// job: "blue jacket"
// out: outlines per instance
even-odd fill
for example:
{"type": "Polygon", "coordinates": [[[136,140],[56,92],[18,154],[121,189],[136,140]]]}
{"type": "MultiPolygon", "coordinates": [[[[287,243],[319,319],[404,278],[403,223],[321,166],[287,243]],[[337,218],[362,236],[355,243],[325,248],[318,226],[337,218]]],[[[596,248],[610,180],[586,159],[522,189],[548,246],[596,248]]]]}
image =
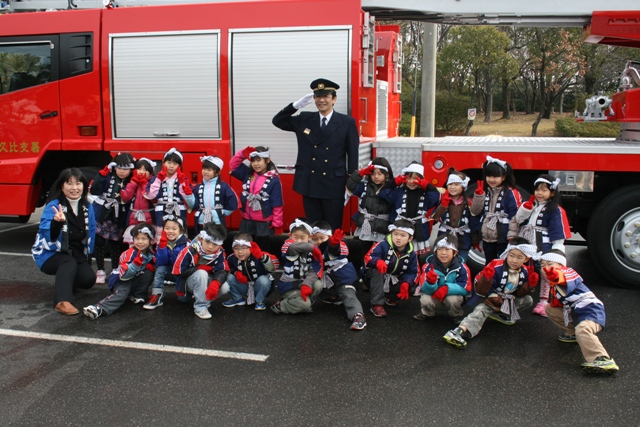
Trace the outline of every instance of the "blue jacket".
{"type": "Polygon", "coordinates": [[[324,274],[328,276],[335,285],[340,286],[344,286],[352,284],[357,281],[359,277],[353,264],[347,260],[349,252],[346,243],[342,241],[337,245],[330,245],[329,241],[325,241],[319,247],[323,254],[324,274]]]}
{"type": "Polygon", "coordinates": [[[130,181],[130,177],[121,180],[114,172],[110,172],[107,176],[102,176],[99,172],[91,183],[90,194],[97,196],[93,203],[96,220],[101,223],[108,220],[113,222],[124,228],[128,220],[131,203],[122,201],[121,192],[130,181]],[[117,200],[118,204],[107,209],[104,208],[105,198],[106,197],[117,200]],[[118,210],[118,219],[115,218],[115,211],[118,210]],[[110,187],[112,178],[114,184],[110,187]]]}
{"type": "Polygon", "coordinates": [[[113,272],[110,276],[108,282],[109,288],[113,291],[118,281],[126,281],[131,280],[137,276],[143,274],[146,270],[155,271],[155,259],[152,251],[150,250],[142,254],[143,265],[139,266],[133,262],[137,258],[139,251],[133,246],[120,255],[117,273],[113,272]]]}
{"type": "Polygon", "coordinates": [[[204,199],[207,197],[206,190],[211,191],[210,187],[211,183],[201,183],[196,186],[193,193],[195,200],[193,207],[195,214],[195,230],[197,234],[199,229],[203,210],[208,207],[220,206],[214,209],[215,215],[212,216],[214,222],[223,226],[226,228],[226,216],[232,212],[238,209],[238,199],[236,194],[226,182],[217,177],[215,186],[219,186],[219,194],[214,194],[214,205],[212,206],[210,199],[204,199]],[[217,214],[218,221],[214,220],[217,214]]]}
{"type": "Polygon", "coordinates": [[[403,184],[400,186],[396,186],[394,181],[390,180],[379,193],[379,197],[387,201],[391,204],[389,223],[393,224],[399,214],[409,219],[420,215],[420,219],[415,219],[415,227],[416,233],[413,238],[417,241],[425,241],[429,239],[431,232],[431,227],[430,223],[427,219],[427,214],[429,210],[439,204],[440,198],[440,194],[436,188],[430,184],[427,186],[426,190],[417,189],[415,190],[410,190],[403,184]],[[406,206],[403,206],[403,197],[405,192],[413,192],[417,194],[418,190],[422,191],[424,195],[424,200],[422,210],[410,213],[406,212],[406,206]]]}
{"type": "MultiPolygon", "coordinates": [[[[173,266],[172,273],[176,278],[176,292],[186,293],[185,282],[197,269],[200,264],[200,260],[201,256],[198,250],[198,241],[196,238],[190,245],[185,247],[179,254],[173,266]]],[[[212,272],[209,276],[224,283],[225,279],[217,279],[223,275],[216,273],[223,272],[226,279],[226,273],[229,269],[226,261],[224,249],[221,246],[218,251],[212,255],[212,259],[205,263],[212,268],[212,272]]]]}
{"type": "Polygon", "coordinates": [[[574,326],[578,325],[581,321],[588,320],[594,321],[604,327],[606,322],[606,317],[603,303],[593,295],[592,296],[584,295],[591,292],[589,288],[584,284],[580,275],[574,269],[567,267],[561,268],[565,278],[565,283],[556,285],[551,288],[550,303],[553,307],[559,305],[553,301],[557,300],[561,305],[570,307],[572,313],[574,326]]]}
{"type": "Polygon", "coordinates": [[[177,258],[180,253],[185,247],[189,245],[190,241],[184,233],[178,237],[175,242],[169,242],[166,248],[157,248],[156,253],[156,266],[173,266],[177,258]]]}
{"type": "Polygon", "coordinates": [[[471,279],[471,275],[468,267],[464,264],[459,256],[454,257],[449,267],[444,267],[435,255],[430,255],[422,268],[422,273],[420,277],[421,290],[422,294],[431,295],[439,288],[443,286],[448,286],[448,291],[447,295],[455,295],[466,296],[470,294],[472,288],[471,279]],[[438,279],[435,284],[431,284],[426,281],[426,275],[429,271],[433,271],[438,275],[438,279]]]}
{"type": "Polygon", "coordinates": [[[378,260],[383,260],[387,263],[388,267],[387,273],[398,277],[401,283],[405,282],[412,284],[416,282],[418,270],[418,259],[411,242],[407,244],[403,252],[399,253],[396,250],[391,240],[391,235],[387,235],[386,239],[380,242],[375,243],[365,257],[365,263],[368,268],[376,268],[376,264],[378,260]]]}
{"type": "Polygon", "coordinates": [[[314,259],[312,255],[313,245],[312,243],[295,242],[291,239],[287,239],[284,243],[281,249],[283,264],[283,273],[278,283],[278,288],[281,295],[283,295],[287,292],[304,284],[311,287],[313,283],[308,282],[317,280],[322,275],[323,269],[322,262],[314,259]]]}

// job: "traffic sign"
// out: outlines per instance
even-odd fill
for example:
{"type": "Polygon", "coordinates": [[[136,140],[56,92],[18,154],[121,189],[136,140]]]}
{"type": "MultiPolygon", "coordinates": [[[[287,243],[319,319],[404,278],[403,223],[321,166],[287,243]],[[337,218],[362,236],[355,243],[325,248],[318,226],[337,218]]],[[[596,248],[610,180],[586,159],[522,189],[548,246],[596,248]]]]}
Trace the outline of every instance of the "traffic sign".
{"type": "Polygon", "coordinates": [[[476,109],[474,108],[470,108],[472,109],[468,109],[468,114],[467,119],[471,121],[475,120],[476,113],[476,109]]]}

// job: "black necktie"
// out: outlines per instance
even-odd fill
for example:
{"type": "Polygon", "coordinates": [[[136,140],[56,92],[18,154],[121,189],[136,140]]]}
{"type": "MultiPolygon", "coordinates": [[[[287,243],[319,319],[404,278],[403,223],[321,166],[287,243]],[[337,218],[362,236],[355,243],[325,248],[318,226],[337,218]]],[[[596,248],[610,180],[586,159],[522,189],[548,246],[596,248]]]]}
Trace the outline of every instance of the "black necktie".
{"type": "Polygon", "coordinates": [[[324,129],[326,128],[327,124],[327,118],[325,117],[322,118],[321,129],[325,130],[324,129]]]}

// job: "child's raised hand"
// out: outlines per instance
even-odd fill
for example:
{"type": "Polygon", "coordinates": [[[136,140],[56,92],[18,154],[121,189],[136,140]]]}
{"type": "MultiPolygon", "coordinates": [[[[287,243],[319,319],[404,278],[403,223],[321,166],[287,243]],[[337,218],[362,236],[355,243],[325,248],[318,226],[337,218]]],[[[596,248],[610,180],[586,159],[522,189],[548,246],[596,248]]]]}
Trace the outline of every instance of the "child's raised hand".
{"type": "Polygon", "coordinates": [[[165,230],[163,228],[162,232],[161,237],[158,244],[158,248],[166,248],[168,244],[168,238],[165,230]]]}
{"type": "Polygon", "coordinates": [[[66,221],[66,217],[62,209],[62,208],[61,204],[58,204],[58,208],[57,210],[55,206],[52,206],[52,210],[53,209],[55,213],[53,219],[54,221],[59,222],[64,222],[66,221]]]}
{"type": "Polygon", "coordinates": [[[566,282],[564,275],[562,271],[558,269],[553,267],[548,267],[550,268],[545,268],[543,269],[545,274],[546,274],[547,278],[551,284],[555,285],[566,282]]]}
{"type": "Polygon", "coordinates": [[[534,288],[537,286],[539,279],[539,275],[535,270],[534,265],[530,265],[526,267],[528,274],[528,281],[530,288],[534,288]]]}
{"type": "Polygon", "coordinates": [[[429,184],[429,181],[425,178],[415,178],[414,181],[414,183],[421,187],[423,190],[427,190],[426,189],[429,184]]]}
{"type": "Polygon", "coordinates": [[[264,256],[263,252],[259,246],[256,242],[252,241],[251,243],[250,252],[256,259],[260,259],[264,256]]]}
{"type": "Polygon", "coordinates": [[[442,196],[440,204],[445,208],[448,208],[451,201],[451,197],[448,191],[445,191],[445,192],[442,196]]]}
{"type": "Polygon", "coordinates": [[[101,176],[106,177],[112,169],[112,167],[116,166],[116,163],[114,162],[110,162],[110,163],[103,168],[103,169],[98,172],[101,176]]]}
{"type": "Polygon", "coordinates": [[[477,187],[475,191],[475,194],[481,195],[484,194],[484,180],[478,180],[477,183],[477,187]]]}
{"type": "Polygon", "coordinates": [[[399,175],[395,178],[395,182],[396,186],[399,186],[407,182],[407,178],[403,175],[399,175]]]}
{"type": "Polygon", "coordinates": [[[136,257],[134,258],[133,263],[134,264],[139,267],[142,267],[145,263],[143,257],[142,251],[138,251],[138,253],[136,257]]]}
{"type": "Polygon", "coordinates": [[[433,284],[437,283],[438,279],[438,274],[432,269],[430,269],[426,274],[426,280],[429,284],[433,284]]]}
{"type": "Polygon", "coordinates": [[[371,175],[374,169],[375,169],[375,165],[372,164],[362,169],[358,172],[361,177],[363,177],[367,175],[371,175]]]}
{"type": "Polygon", "coordinates": [[[536,200],[536,199],[535,195],[531,195],[528,201],[523,204],[523,207],[528,210],[532,210],[533,209],[533,205],[536,200]]]}
{"type": "Polygon", "coordinates": [[[255,148],[251,146],[246,146],[242,151],[243,154],[246,159],[250,159],[250,154],[255,151],[255,148]]]}
{"type": "Polygon", "coordinates": [[[482,272],[483,277],[487,280],[492,280],[495,274],[495,270],[493,261],[483,269],[482,272]]]}
{"type": "Polygon", "coordinates": [[[333,233],[329,240],[329,242],[331,246],[339,245],[345,235],[343,231],[340,229],[336,229],[333,233]]]}
{"type": "Polygon", "coordinates": [[[157,178],[161,181],[165,180],[166,179],[167,169],[166,165],[163,165],[162,170],[157,174],[157,178]]]}

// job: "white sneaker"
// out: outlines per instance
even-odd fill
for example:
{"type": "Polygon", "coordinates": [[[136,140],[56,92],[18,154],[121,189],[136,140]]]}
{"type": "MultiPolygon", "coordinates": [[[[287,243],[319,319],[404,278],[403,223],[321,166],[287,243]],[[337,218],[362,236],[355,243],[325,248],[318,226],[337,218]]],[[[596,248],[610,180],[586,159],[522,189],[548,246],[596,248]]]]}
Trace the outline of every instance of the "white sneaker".
{"type": "Polygon", "coordinates": [[[202,319],[209,319],[212,317],[208,309],[204,308],[203,310],[199,311],[195,311],[196,316],[197,316],[202,319]]]}
{"type": "Polygon", "coordinates": [[[98,270],[96,273],[96,279],[95,283],[98,284],[103,284],[105,283],[106,275],[104,270],[98,270]]]}

